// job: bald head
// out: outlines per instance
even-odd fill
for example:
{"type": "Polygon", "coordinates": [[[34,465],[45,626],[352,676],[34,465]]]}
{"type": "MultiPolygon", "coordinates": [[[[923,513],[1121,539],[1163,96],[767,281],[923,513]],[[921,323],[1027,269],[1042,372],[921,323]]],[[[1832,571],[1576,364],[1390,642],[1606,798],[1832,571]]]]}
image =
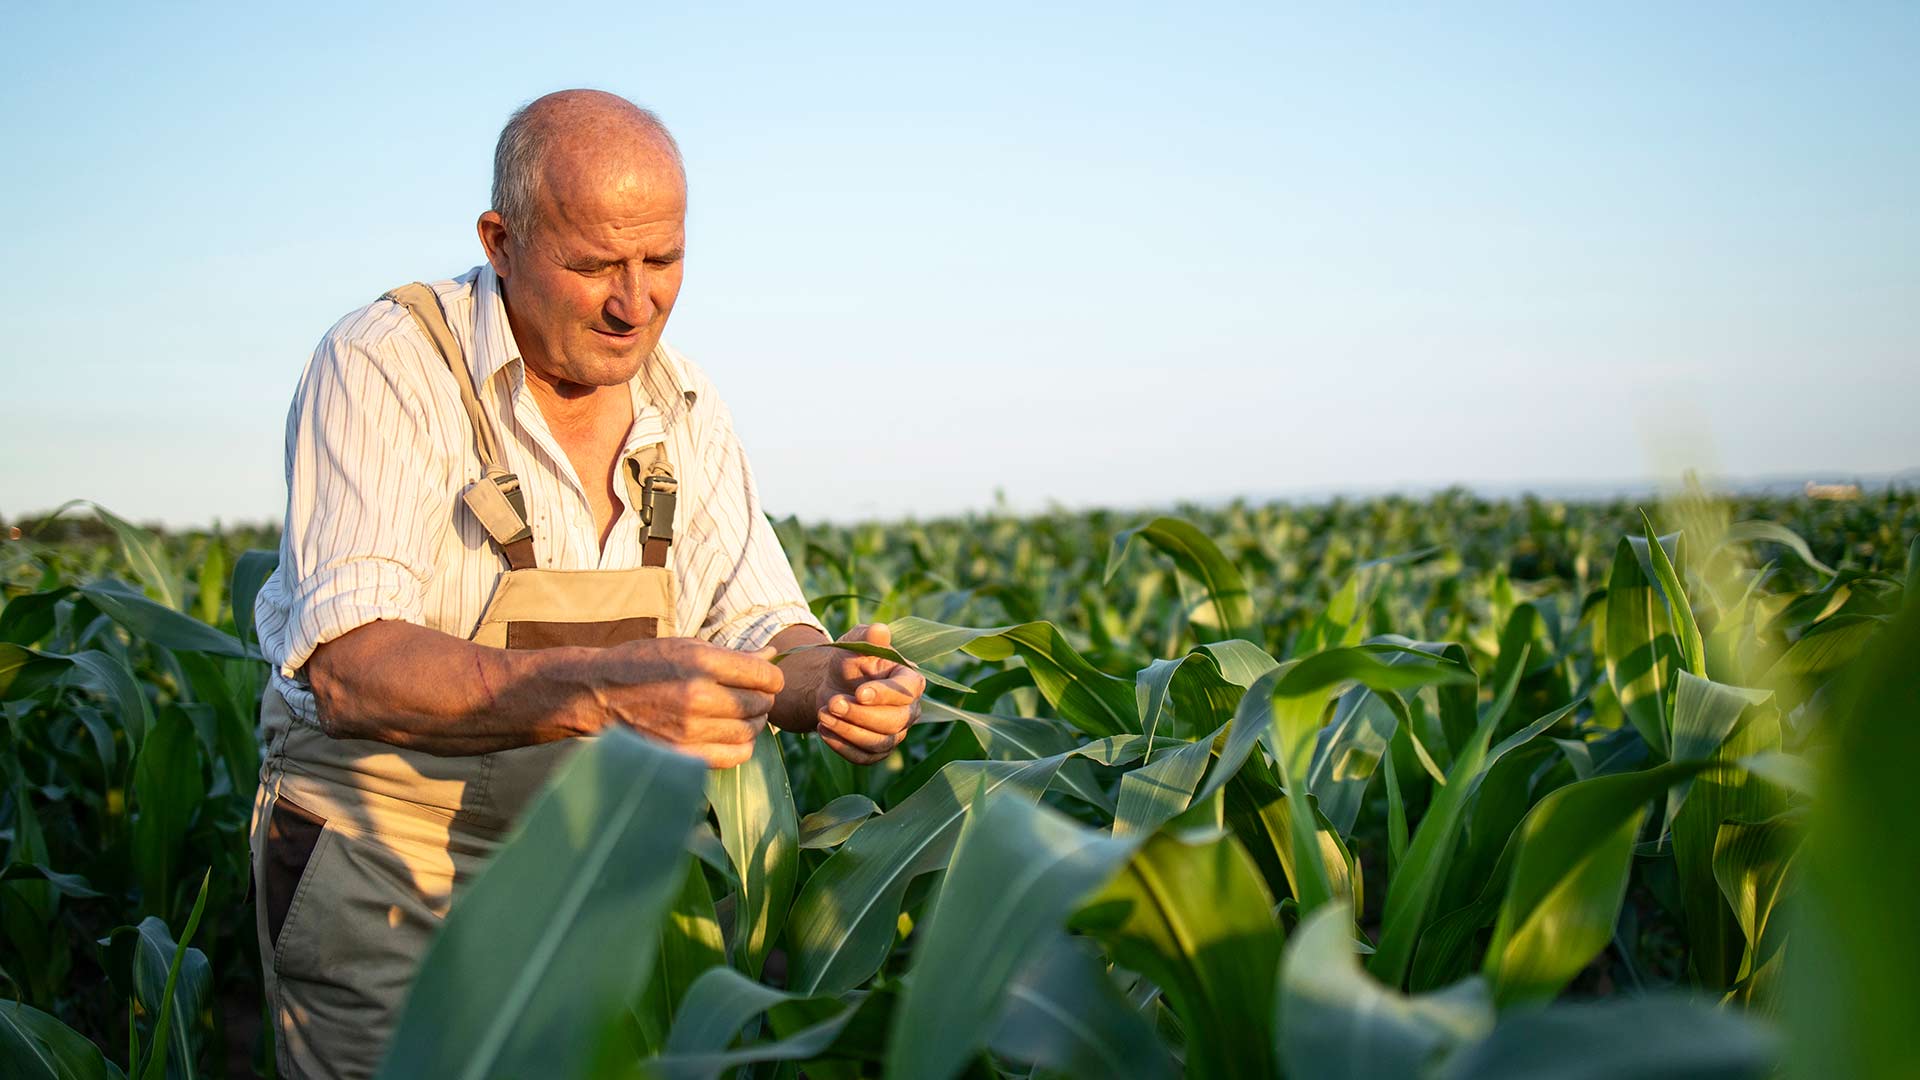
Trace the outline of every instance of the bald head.
{"type": "Polygon", "coordinates": [[[684,172],[677,144],[657,115],[616,95],[596,90],[575,89],[550,93],[523,106],[510,117],[496,144],[492,192],[493,209],[516,231],[536,228],[543,214],[543,201],[559,186],[584,175],[612,173],[667,173],[684,188],[684,172]]]}

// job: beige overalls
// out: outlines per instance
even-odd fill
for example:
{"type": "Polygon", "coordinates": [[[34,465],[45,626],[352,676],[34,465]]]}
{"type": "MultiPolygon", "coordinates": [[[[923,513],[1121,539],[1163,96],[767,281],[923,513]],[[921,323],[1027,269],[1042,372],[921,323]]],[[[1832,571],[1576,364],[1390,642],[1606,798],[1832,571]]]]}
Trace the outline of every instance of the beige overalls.
{"type": "MultiPolygon", "coordinates": [[[[580,743],[573,739],[473,756],[435,756],[376,741],[337,739],[293,717],[282,695],[270,687],[263,702],[264,760],[251,833],[257,924],[281,1075],[297,1079],[372,1076],[391,1035],[412,977],[455,892],[476,875],[562,758],[580,743]]],[[[470,640],[493,647],[607,646],[634,639],[675,635],[676,582],[667,563],[678,487],[660,444],[630,452],[621,464],[631,503],[642,515],[643,565],[632,569],[560,571],[535,566],[533,537],[517,478],[503,468],[498,440],[480,410],[470,370],[432,289],[416,282],[385,295],[410,309],[458,379],[484,473],[461,495],[507,563],[470,640]]]]}

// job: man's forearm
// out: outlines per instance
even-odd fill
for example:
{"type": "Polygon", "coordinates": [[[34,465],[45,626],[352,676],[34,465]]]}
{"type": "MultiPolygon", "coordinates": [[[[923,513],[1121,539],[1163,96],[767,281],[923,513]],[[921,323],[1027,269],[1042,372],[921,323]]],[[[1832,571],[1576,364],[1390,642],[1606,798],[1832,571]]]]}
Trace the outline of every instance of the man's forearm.
{"type": "Polygon", "coordinates": [[[405,621],[380,621],[364,625],[320,647],[306,665],[322,725],[334,737],[372,739],[440,756],[477,754],[552,741],[595,729],[588,716],[594,701],[588,669],[593,649],[510,650],[487,647],[405,621]]]}
{"type": "MultiPolygon", "coordinates": [[[[787,731],[812,732],[817,726],[816,714],[819,687],[826,677],[826,668],[834,650],[814,649],[795,655],[780,663],[785,686],[777,696],[769,721],[787,731]]],[[[786,627],[768,643],[777,650],[783,651],[804,645],[823,643],[831,640],[816,628],[802,624],[786,627]]]]}

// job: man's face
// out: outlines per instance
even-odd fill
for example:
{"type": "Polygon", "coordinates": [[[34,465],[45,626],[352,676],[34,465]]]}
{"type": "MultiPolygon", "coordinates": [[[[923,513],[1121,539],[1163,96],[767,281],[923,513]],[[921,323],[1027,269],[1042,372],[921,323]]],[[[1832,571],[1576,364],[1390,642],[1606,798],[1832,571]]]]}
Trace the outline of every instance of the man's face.
{"type": "Polygon", "coordinates": [[[491,212],[481,218],[481,233],[491,262],[503,281],[514,337],[527,364],[551,381],[598,386],[620,385],[631,379],[659,341],[682,282],[686,191],[677,164],[658,156],[561,153],[547,171],[536,222],[502,222],[491,212]]]}

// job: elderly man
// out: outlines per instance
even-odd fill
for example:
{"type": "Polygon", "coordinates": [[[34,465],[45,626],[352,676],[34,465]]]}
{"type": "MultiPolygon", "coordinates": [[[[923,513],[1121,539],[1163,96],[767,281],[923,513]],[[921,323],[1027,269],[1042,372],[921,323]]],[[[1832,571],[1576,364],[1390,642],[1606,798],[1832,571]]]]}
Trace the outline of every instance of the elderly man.
{"type": "MultiPolygon", "coordinates": [[[[510,118],[496,148],[492,206],[477,222],[486,262],[454,280],[404,287],[340,320],[316,348],[291,405],[285,454],[289,497],[280,564],[255,606],[263,650],[276,669],[262,709],[268,746],[252,835],[259,935],[284,1076],[368,1076],[377,1064],[418,960],[457,888],[481,868],[560,758],[582,738],[619,724],[724,770],[747,760],[766,723],[810,733],[856,764],[884,759],[917,713],[923,682],[910,668],[838,650],[811,650],[776,668],[773,651],[824,640],[765,517],[726,406],[700,369],[660,340],[682,282],[686,185],[676,144],[655,116],[604,92],[568,91],[537,99],[510,118]]],[[[848,635],[885,644],[884,625],[848,635]]]]}

